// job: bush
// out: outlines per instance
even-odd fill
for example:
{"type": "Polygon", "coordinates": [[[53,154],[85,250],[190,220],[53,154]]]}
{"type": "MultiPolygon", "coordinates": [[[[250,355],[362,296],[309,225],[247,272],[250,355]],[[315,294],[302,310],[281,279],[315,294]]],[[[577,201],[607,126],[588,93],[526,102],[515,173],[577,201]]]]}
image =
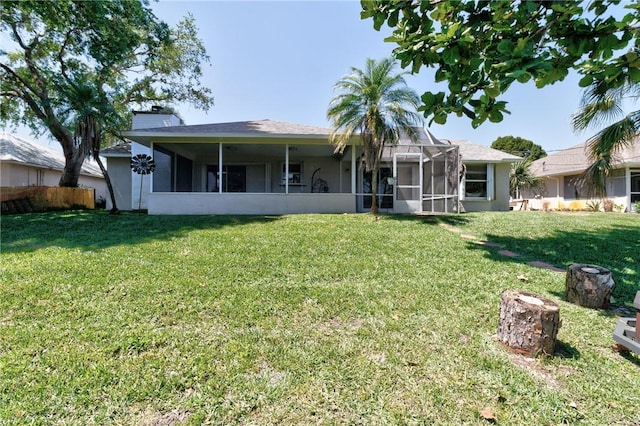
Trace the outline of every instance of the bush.
{"type": "Polygon", "coordinates": [[[585,203],[585,208],[587,211],[596,212],[600,211],[600,201],[594,200],[590,200],[585,203]]]}

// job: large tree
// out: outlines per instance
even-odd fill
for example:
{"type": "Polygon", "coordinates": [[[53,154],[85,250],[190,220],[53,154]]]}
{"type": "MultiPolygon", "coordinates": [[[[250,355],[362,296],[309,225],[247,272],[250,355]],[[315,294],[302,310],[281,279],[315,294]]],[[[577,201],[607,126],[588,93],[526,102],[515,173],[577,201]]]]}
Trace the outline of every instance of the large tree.
{"type": "Polygon", "coordinates": [[[352,136],[359,133],[363,143],[364,151],[363,164],[366,172],[371,172],[371,213],[377,214],[377,182],[380,163],[385,146],[396,144],[403,133],[415,141],[418,136],[415,127],[423,121],[416,110],[419,104],[419,98],[415,92],[407,86],[403,73],[395,73],[396,63],[392,58],[385,58],[379,61],[368,58],[363,70],[354,67],[349,74],[343,77],[335,84],[334,89],[338,93],[330,102],[327,115],[333,127],[331,139],[339,151],[343,149],[352,136]]]}
{"type": "Polygon", "coordinates": [[[393,52],[402,65],[417,73],[422,67],[435,68],[435,81],[447,83],[446,90],[435,93],[427,92],[422,97],[424,115],[437,123],[443,124],[451,113],[470,118],[473,126],[478,126],[487,120],[499,122],[507,111],[505,102],[498,99],[514,84],[533,81],[538,88],[563,80],[572,68],[582,75],[580,86],[585,87],[595,81],[603,82],[610,89],[622,87],[626,81],[640,81],[640,42],[638,38],[640,15],[640,3],[615,0],[566,0],[544,1],[522,0],[507,1],[503,0],[472,1],[444,0],[406,1],[402,0],[362,0],[362,18],[372,18],[375,29],[380,29],[385,22],[394,30],[387,40],[398,45],[393,52]]]}
{"type": "Polygon", "coordinates": [[[637,142],[637,138],[640,133],[640,110],[636,110],[626,114],[624,106],[625,101],[636,105],[640,96],[640,81],[629,80],[619,87],[611,88],[601,82],[595,82],[585,89],[580,108],[572,118],[573,128],[580,132],[589,129],[593,129],[597,132],[587,140],[587,152],[592,163],[586,170],[582,177],[582,181],[590,195],[602,197],[606,196],[606,180],[618,160],[617,156],[625,147],[637,142]]]}
{"type": "Polygon", "coordinates": [[[87,111],[107,138],[128,127],[130,107],[144,108],[157,103],[187,102],[206,110],[212,105],[213,99],[209,89],[201,85],[202,64],[209,61],[191,16],[187,16],[173,29],[152,14],[148,0],[104,0],[87,1],[59,0],[53,1],[7,0],[2,2],[0,28],[4,42],[0,53],[0,118],[3,122],[27,126],[37,134],[47,133],[61,144],[66,162],[59,186],[77,186],[80,169],[86,155],[95,151],[81,148],[81,138],[74,138],[75,124],[86,121],[87,111]]]}
{"type": "Polygon", "coordinates": [[[491,144],[491,148],[503,151],[518,156],[522,157],[530,161],[534,161],[547,155],[543,148],[539,145],[530,140],[524,138],[511,136],[503,136],[498,138],[491,144]]]}

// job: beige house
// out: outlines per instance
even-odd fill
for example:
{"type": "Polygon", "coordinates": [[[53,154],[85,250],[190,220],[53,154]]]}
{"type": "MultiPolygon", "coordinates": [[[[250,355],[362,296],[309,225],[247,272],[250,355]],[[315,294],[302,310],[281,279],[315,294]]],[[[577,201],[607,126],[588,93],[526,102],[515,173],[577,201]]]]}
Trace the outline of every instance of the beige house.
{"type": "MultiPolygon", "coordinates": [[[[0,133],[0,187],[58,186],[65,163],[63,154],[47,147],[18,137],[8,133],[0,133]]],[[[79,182],[80,187],[95,188],[95,198],[107,198],[107,191],[103,176],[98,166],[93,162],[87,159],[82,166],[79,182]]]]}
{"type": "MultiPolygon", "coordinates": [[[[587,196],[586,190],[580,183],[580,176],[591,163],[586,152],[585,142],[532,162],[531,172],[542,179],[542,185],[534,190],[528,190],[523,193],[524,197],[530,199],[529,204],[531,209],[574,210],[581,210],[587,208],[587,203],[594,200],[587,196]]],[[[640,137],[635,142],[618,153],[614,171],[606,182],[606,199],[611,199],[619,211],[635,211],[635,202],[640,201],[640,137]]]]}
{"type": "MultiPolygon", "coordinates": [[[[134,114],[132,130],[123,134],[133,142],[103,150],[120,209],[145,209],[151,214],[279,214],[302,213],[349,213],[367,211],[371,208],[371,176],[363,171],[360,165],[362,150],[360,138],[355,135],[342,153],[336,153],[329,141],[330,129],[268,120],[184,126],[163,111],[134,114]],[[139,154],[151,155],[156,163],[155,171],[149,175],[137,175],[130,170],[130,159],[139,154]]],[[[396,213],[449,212],[487,210],[508,210],[508,180],[509,164],[520,158],[485,147],[461,141],[452,142],[438,140],[426,130],[420,129],[420,138],[416,143],[402,137],[399,144],[385,151],[379,177],[377,204],[381,212],[396,213]],[[465,167],[459,162],[462,155],[465,167]]]]}

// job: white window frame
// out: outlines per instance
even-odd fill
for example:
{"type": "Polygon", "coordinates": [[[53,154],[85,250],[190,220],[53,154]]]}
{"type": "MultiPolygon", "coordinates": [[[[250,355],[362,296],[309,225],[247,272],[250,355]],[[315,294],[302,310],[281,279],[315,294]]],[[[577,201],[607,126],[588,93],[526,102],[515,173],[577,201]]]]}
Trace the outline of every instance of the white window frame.
{"type": "Polygon", "coordinates": [[[468,180],[465,172],[465,176],[461,183],[460,199],[468,201],[490,201],[494,200],[494,188],[495,164],[491,163],[467,163],[466,166],[485,166],[486,170],[486,179],[476,179],[468,180]],[[466,182],[477,182],[486,184],[486,196],[478,197],[469,197],[466,193],[466,182]]]}
{"type": "Polygon", "coordinates": [[[281,171],[281,185],[287,184],[293,186],[300,186],[304,184],[304,166],[303,162],[298,161],[288,162],[288,169],[287,166],[287,162],[282,162],[280,167],[281,171]],[[291,171],[292,166],[299,166],[299,172],[295,172],[291,171]],[[289,178],[287,183],[286,177],[288,171],[289,178]]]}

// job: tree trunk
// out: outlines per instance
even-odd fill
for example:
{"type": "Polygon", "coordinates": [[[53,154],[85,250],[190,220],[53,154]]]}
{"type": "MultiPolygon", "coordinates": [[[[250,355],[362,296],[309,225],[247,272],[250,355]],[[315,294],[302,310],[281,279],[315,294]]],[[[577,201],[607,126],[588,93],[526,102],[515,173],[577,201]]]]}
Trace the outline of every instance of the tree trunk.
{"type": "Polygon", "coordinates": [[[64,168],[59,182],[59,186],[64,187],[77,187],[80,173],[84,159],[82,156],[74,156],[71,162],[67,161],[64,168]]]}
{"type": "Polygon", "coordinates": [[[64,187],[77,187],[80,173],[85,156],[80,154],[79,150],[75,145],[73,141],[73,136],[65,129],[54,126],[50,126],[49,128],[51,132],[58,141],[62,147],[65,160],[65,165],[59,182],[59,186],[64,187]]]}
{"type": "Polygon", "coordinates": [[[371,207],[370,212],[375,215],[377,215],[378,211],[377,189],[378,181],[379,164],[377,161],[371,172],[371,207]]]}
{"type": "Polygon", "coordinates": [[[501,296],[501,300],[498,327],[498,339],[513,351],[528,356],[534,356],[542,354],[552,356],[555,348],[555,340],[560,324],[559,306],[551,300],[527,292],[514,290],[505,290],[501,296]]]}
{"type": "Polygon", "coordinates": [[[608,308],[610,304],[610,297],[615,287],[615,283],[613,279],[610,271],[599,266],[580,264],[571,264],[567,270],[566,275],[566,299],[570,302],[585,307],[597,309],[608,308]]]}
{"type": "Polygon", "coordinates": [[[103,174],[108,190],[112,204],[112,209],[111,207],[110,213],[114,214],[118,212],[118,208],[117,208],[115,196],[108,172],[101,160],[99,155],[93,155],[100,168],[103,174]]]}

